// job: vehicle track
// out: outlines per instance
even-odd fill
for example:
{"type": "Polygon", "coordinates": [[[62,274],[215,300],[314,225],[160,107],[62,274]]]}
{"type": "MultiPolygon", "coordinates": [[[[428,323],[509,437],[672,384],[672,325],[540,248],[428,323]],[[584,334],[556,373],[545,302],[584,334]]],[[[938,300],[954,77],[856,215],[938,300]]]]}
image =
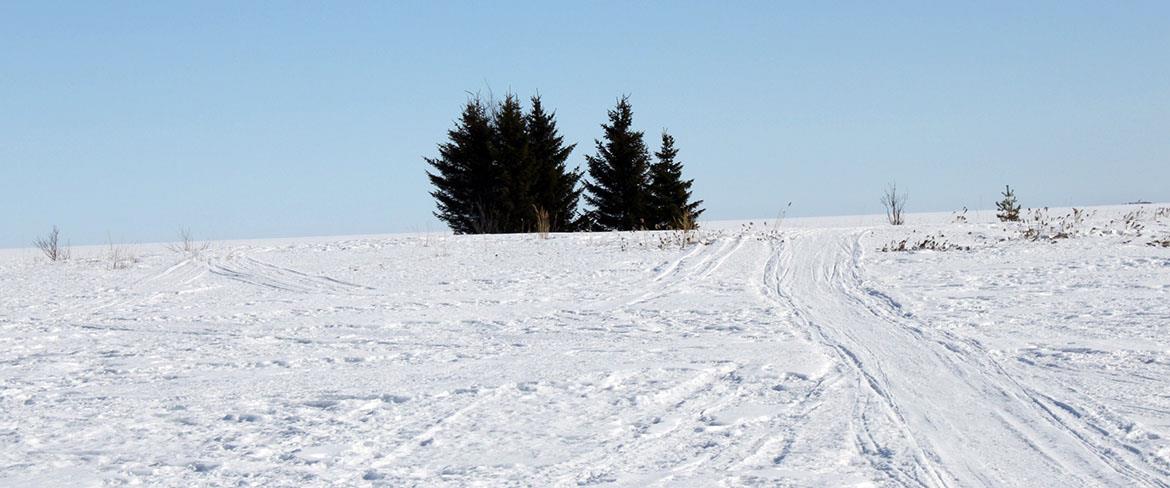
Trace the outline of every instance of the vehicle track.
{"type": "Polygon", "coordinates": [[[960,342],[921,323],[888,296],[868,285],[861,275],[862,233],[825,230],[790,235],[764,268],[765,295],[793,309],[793,320],[818,342],[831,349],[852,369],[862,390],[855,411],[857,447],[875,469],[889,474],[893,483],[909,486],[943,486],[1055,484],[1067,486],[1117,485],[1166,487],[1165,474],[1159,467],[1137,462],[1144,457],[1132,453],[1105,433],[1080,425],[1059,400],[1048,398],[1012,377],[976,344],[960,342]],[[1031,480],[999,476],[1000,472],[1034,474],[1031,480]]]}
{"type": "Polygon", "coordinates": [[[794,262],[795,253],[792,249],[794,234],[781,245],[773,245],[773,252],[764,269],[764,282],[765,296],[792,311],[792,319],[804,332],[807,338],[828,348],[848,369],[858,390],[852,410],[853,432],[853,444],[857,454],[865,458],[875,470],[901,486],[948,486],[931,461],[934,456],[918,444],[901,414],[898,407],[884,387],[884,376],[881,371],[866,367],[856,353],[844,344],[832,337],[833,333],[815,317],[814,310],[804,304],[793,290],[797,289],[799,280],[811,276],[820,282],[832,280],[840,269],[836,266],[797,270],[799,266],[808,264],[794,262]],[[894,439],[881,439],[882,435],[874,430],[882,428],[895,430],[898,434],[894,439]],[[896,449],[892,442],[900,442],[896,449]],[[879,426],[882,422],[889,426],[879,426]]]}
{"type": "Polygon", "coordinates": [[[725,264],[746,242],[747,236],[742,233],[732,237],[721,237],[715,240],[718,244],[713,243],[707,244],[695,243],[693,249],[669,264],[652,280],[650,290],[625,303],[626,307],[654,300],[676,292],[679,288],[691,285],[708,278],[725,264]]]}
{"type": "MultiPolygon", "coordinates": [[[[1049,396],[1022,382],[1012,375],[977,342],[961,340],[945,331],[935,332],[919,324],[892,298],[868,285],[861,276],[862,234],[855,234],[850,250],[851,258],[850,275],[843,283],[854,292],[850,294],[877,316],[883,316],[892,322],[908,326],[915,336],[944,348],[961,363],[976,364],[986,373],[985,377],[1003,392],[1020,395],[1026,406],[1032,407],[1031,414],[1048,420],[1051,426],[1063,430],[1112,469],[1132,481],[1148,486],[1166,487],[1170,472],[1165,465],[1159,464],[1157,456],[1143,454],[1138,448],[1103,429],[1069,403],[1049,396]]],[[[1081,396],[1086,401],[1092,400],[1081,396]]]]}
{"type": "Polygon", "coordinates": [[[327,276],[315,275],[288,268],[267,263],[248,256],[233,253],[222,259],[208,259],[207,266],[212,274],[247,284],[278,290],[302,293],[354,294],[371,291],[373,288],[332,278],[327,276]]]}

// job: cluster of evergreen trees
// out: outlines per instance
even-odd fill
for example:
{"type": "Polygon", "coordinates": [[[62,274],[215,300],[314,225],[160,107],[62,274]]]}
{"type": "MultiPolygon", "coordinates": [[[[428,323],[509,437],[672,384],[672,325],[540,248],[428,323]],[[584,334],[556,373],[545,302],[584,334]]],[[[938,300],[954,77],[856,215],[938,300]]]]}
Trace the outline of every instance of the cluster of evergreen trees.
{"type": "Polygon", "coordinates": [[[565,144],[556,127],[554,114],[545,111],[539,97],[532,97],[529,113],[524,113],[518,98],[511,94],[496,106],[489,106],[477,98],[470,99],[465,106],[456,127],[448,132],[448,142],[439,145],[439,157],[425,159],[434,169],[427,174],[435,188],[432,194],[437,200],[437,215],[457,233],[482,233],[527,232],[535,229],[537,213],[547,212],[551,230],[573,230],[578,225],[577,204],[581,174],[566,167],[566,160],[575,146],[565,144]]]}
{"type": "Polygon", "coordinates": [[[545,111],[539,96],[532,97],[526,114],[517,96],[510,94],[498,104],[486,103],[477,97],[468,100],[455,127],[448,132],[448,141],[439,145],[439,157],[425,159],[432,169],[428,173],[438,208],[434,214],[459,234],[547,231],[670,229],[689,227],[703,211],[700,201],[691,201],[692,180],[684,180],[673,137],[663,132],[661,148],[652,160],[642,132],[632,130],[632,110],[627,96],[620,99],[609,115],[602,140],[596,140],[596,155],[586,156],[589,179],[584,182],[582,172],[565,164],[576,145],[565,143],[556,126],[554,113],[545,111]],[[578,204],[582,192],[591,209],[579,213],[578,204]]]}

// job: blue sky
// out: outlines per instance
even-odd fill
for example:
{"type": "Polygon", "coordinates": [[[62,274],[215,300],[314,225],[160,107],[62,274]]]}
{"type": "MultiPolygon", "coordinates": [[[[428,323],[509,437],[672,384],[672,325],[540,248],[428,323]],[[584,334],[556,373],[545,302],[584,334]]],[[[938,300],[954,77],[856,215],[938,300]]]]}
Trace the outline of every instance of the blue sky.
{"type": "Polygon", "coordinates": [[[658,131],[669,127],[711,219],[770,217],[791,200],[790,216],[879,213],[878,194],[890,179],[909,191],[911,212],[990,207],[1004,184],[1012,183],[1025,206],[1105,204],[1170,197],[1170,2],[712,2],[525,2],[205,2],[6,2],[0,3],[0,246],[24,246],[55,223],[74,244],[105,241],[148,242],[171,239],[180,226],[211,239],[438,230],[422,158],[434,154],[469,91],[542,95],[557,114],[565,139],[579,144],[570,161],[581,166],[617,96],[630,93],[638,125],[656,147],[658,131]]]}

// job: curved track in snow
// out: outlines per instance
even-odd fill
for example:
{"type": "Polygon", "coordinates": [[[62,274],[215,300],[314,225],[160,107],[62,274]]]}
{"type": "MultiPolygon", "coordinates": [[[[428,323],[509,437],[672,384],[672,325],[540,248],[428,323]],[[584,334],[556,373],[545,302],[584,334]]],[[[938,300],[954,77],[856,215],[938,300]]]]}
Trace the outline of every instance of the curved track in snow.
{"type": "Polygon", "coordinates": [[[795,233],[776,249],[766,266],[763,277],[768,297],[792,309],[795,322],[816,342],[834,351],[858,390],[851,431],[857,451],[895,483],[906,486],[994,486],[1027,484],[1073,486],[1166,486],[1167,471],[1148,463],[1122,440],[1080,422],[1077,412],[1058,400],[1045,397],[1019,383],[975,344],[957,340],[919,323],[894,300],[867,285],[861,274],[861,232],[825,230],[795,233]]]}

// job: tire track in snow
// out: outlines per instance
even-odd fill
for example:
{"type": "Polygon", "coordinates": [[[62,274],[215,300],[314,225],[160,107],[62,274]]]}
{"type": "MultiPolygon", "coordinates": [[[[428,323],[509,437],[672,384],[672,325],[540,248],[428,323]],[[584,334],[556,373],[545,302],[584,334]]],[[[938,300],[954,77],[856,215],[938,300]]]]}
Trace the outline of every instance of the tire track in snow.
{"type": "Polygon", "coordinates": [[[921,326],[890,296],[868,285],[861,276],[862,234],[858,234],[852,241],[850,275],[844,282],[854,298],[876,316],[884,318],[892,323],[900,323],[921,340],[935,343],[961,359],[965,363],[975,363],[982,367],[987,379],[1002,392],[1021,395],[1025,404],[1031,403],[1034,407],[1032,414],[1049,419],[1052,425],[1064,430],[1118,473],[1148,486],[1165,487],[1170,486],[1165,479],[1170,476],[1170,470],[1149,461],[1157,456],[1145,456],[1135,447],[1109,435],[1107,431],[1094,424],[1078,409],[1067,403],[1044,394],[1016,379],[977,342],[962,340],[943,330],[938,338],[928,337],[928,331],[921,326]],[[1138,457],[1136,461],[1128,457],[1138,457]]]}
{"type": "Polygon", "coordinates": [[[699,276],[700,279],[705,279],[712,275],[717,270],[721,268],[726,261],[738,251],[744,244],[746,240],[746,235],[742,233],[735,238],[734,243],[730,250],[714,260],[712,265],[703,270],[699,276]]]}
{"type": "MultiPolygon", "coordinates": [[[[563,484],[615,481],[630,473],[656,473],[640,479],[654,485],[711,481],[732,472],[756,473],[764,479],[836,479],[842,464],[825,463],[822,458],[799,466],[781,466],[794,451],[802,459],[823,451],[825,443],[834,443],[838,419],[849,418],[848,402],[836,401],[838,396],[851,396],[843,374],[830,367],[826,373],[809,376],[764,368],[772,362],[767,356],[752,356],[736,362],[698,370],[694,375],[652,395],[640,397],[631,410],[608,412],[602,424],[624,425],[592,449],[565,462],[542,468],[545,477],[563,484]],[[819,424],[814,440],[798,436],[809,418],[821,411],[835,420],[819,424]],[[656,465],[644,464],[655,459],[656,465]]],[[[645,296],[662,296],[676,288],[715,274],[749,242],[759,241],[753,235],[741,235],[722,244],[696,263],[679,265],[675,279],[653,283],[667,290],[656,289],[645,296]]],[[[744,269],[757,269],[764,253],[752,253],[750,262],[738,263],[732,272],[738,275],[744,269]]],[[[773,320],[771,311],[762,311],[761,322],[773,320]]]]}
{"type": "Polygon", "coordinates": [[[668,266],[666,270],[655,277],[651,283],[659,283],[653,289],[625,303],[625,306],[637,305],[663,297],[675,291],[681,286],[706,279],[717,270],[733,255],[741,248],[746,239],[746,235],[741,233],[733,238],[719,237],[720,245],[711,252],[696,252],[700,249],[704,250],[712,248],[712,244],[693,244],[696,248],[668,266]],[[697,258],[697,263],[689,263],[697,258]]]}
{"type": "Polygon", "coordinates": [[[138,280],[128,287],[111,290],[108,296],[78,304],[63,312],[59,318],[66,321],[94,315],[110,309],[145,304],[163,297],[189,294],[212,290],[223,286],[215,283],[195,285],[209,276],[216,276],[262,288],[305,294],[316,293],[341,295],[366,294],[375,290],[371,287],[339,280],[331,277],[306,273],[295,269],[270,264],[233,251],[224,258],[208,256],[188,256],[154,274],[138,280]]]}
{"type": "Polygon", "coordinates": [[[378,469],[393,465],[399,460],[411,455],[417,448],[426,446],[433,442],[434,438],[451,424],[457,422],[468,414],[502,398],[508,386],[515,388],[515,384],[498,386],[485,393],[481,393],[465,405],[438,417],[420,432],[401,444],[390,452],[369,463],[371,468],[378,469]]]}
{"type": "Polygon", "coordinates": [[[92,315],[105,310],[141,302],[149,302],[162,296],[187,294],[216,288],[215,286],[205,287],[189,287],[209,273],[206,264],[193,257],[188,257],[177,262],[159,272],[139,280],[128,287],[115,289],[110,296],[101,299],[85,301],[71,308],[60,316],[62,320],[76,319],[80,315],[92,315]]]}
{"type": "MultiPolygon", "coordinates": [[[[792,312],[793,321],[803,330],[810,341],[826,347],[837,356],[841,364],[846,365],[854,374],[858,391],[852,408],[851,423],[860,423],[860,429],[855,429],[853,443],[857,454],[867,460],[874,469],[887,475],[893,480],[904,486],[947,486],[925,450],[919,446],[899,413],[896,405],[871,371],[866,369],[853,351],[828,337],[824,328],[812,319],[810,312],[790,291],[795,280],[793,252],[790,245],[795,235],[785,240],[783,244],[773,246],[773,251],[764,269],[764,295],[792,312]],[[895,454],[873,431],[870,405],[875,395],[879,406],[884,409],[886,420],[894,425],[911,452],[911,459],[902,462],[909,465],[909,470],[890,463],[895,454]]],[[[816,273],[823,279],[831,278],[824,269],[816,269],[816,273]]]]}
{"type": "Polygon", "coordinates": [[[290,268],[271,264],[246,256],[233,253],[222,259],[208,260],[208,267],[212,274],[251,285],[283,291],[302,293],[351,294],[375,290],[373,288],[332,278],[327,276],[310,274],[290,268]]]}
{"type": "Polygon", "coordinates": [[[165,283],[169,285],[186,285],[191,283],[206,275],[208,271],[206,264],[198,260],[197,257],[191,256],[183,259],[156,274],[139,281],[139,284],[147,284],[157,282],[165,283]]]}
{"type": "Polygon", "coordinates": [[[703,412],[717,408],[728,399],[728,379],[741,365],[730,363],[701,369],[691,377],[652,395],[640,396],[635,404],[636,411],[616,411],[610,420],[617,420],[624,424],[631,421],[630,429],[622,429],[590,451],[559,464],[545,467],[546,475],[557,480],[557,484],[582,484],[582,480],[638,471],[630,468],[629,464],[644,459],[661,459],[663,456],[648,453],[682,448],[693,434],[693,429],[700,423],[703,412]]]}
{"type": "Polygon", "coordinates": [[[686,261],[705,250],[707,246],[700,246],[696,245],[691,250],[664,266],[660,272],[652,279],[653,282],[657,282],[662,280],[676,271],[686,261]]]}
{"type": "Polygon", "coordinates": [[[968,348],[936,338],[889,297],[866,285],[860,276],[860,236],[830,231],[794,236],[789,270],[777,275],[784,252],[776,253],[764,275],[775,295],[793,306],[795,319],[823,344],[837,351],[843,362],[855,370],[868,394],[858,396],[865,402],[875,402],[881,407],[878,412],[860,403],[854,417],[859,423],[858,446],[876,468],[891,474],[899,483],[937,486],[995,485],[1033,482],[1079,485],[1093,484],[1167,486],[1158,476],[1121,458],[1113,447],[1102,447],[1061,418],[1065,416],[982,354],[967,354],[968,348]],[[887,438],[881,422],[889,421],[900,438],[887,438]],[[1031,479],[1003,478],[998,472],[1031,474],[1031,479]],[[904,469],[888,462],[903,460],[904,469]],[[909,464],[903,451],[909,451],[909,464]]]}

